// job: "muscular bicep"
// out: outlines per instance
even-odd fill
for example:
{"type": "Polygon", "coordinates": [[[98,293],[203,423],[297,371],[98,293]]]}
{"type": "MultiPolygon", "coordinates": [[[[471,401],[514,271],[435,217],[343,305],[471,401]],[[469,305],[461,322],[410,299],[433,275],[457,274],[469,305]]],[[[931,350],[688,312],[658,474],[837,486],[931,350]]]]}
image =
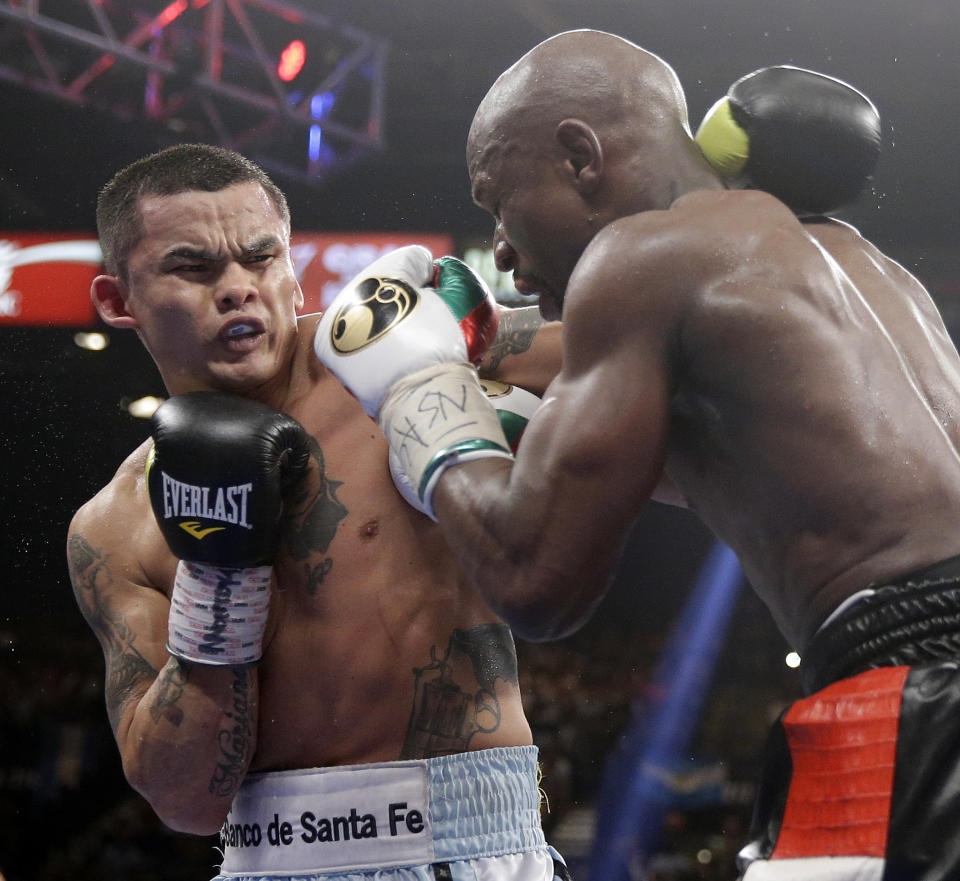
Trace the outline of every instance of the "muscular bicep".
{"type": "Polygon", "coordinates": [[[558,638],[575,630],[588,619],[607,591],[629,529],[658,481],[664,460],[667,429],[667,377],[655,355],[638,355],[634,348],[604,345],[602,356],[587,350],[593,343],[585,338],[582,348],[547,391],[543,403],[529,423],[512,469],[501,460],[472,463],[449,470],[438,487],[440,521],[452,547],[488,604],[524,639],[558,638]]]}
{"type": "Polygon", "coordinates": [[[77,517],[70,529],[67,548],[68,565],[74,592],[79,608],[100,642],[105,657],[105,697],[110,723],[119,740],[138,704],[168,659],[165,647],[166,627],[169,605],[165,595],[156,589],[134,582],[130,577],[131,565],[121,544],[107,540],[87,518],[77,517]]]}
{"type": "Polygon", "coordinates": [[[668,398],[666,378],[656,359],[644,356],[632,346],[608,348],[592,357],[586,350],[573,357],[546,393],[542,407],[528,427],[511,477],[521,494],[523,486],[550,487],[551,511],[537,514],[557,532],[557,547],[552,553],[562,553],[576,535],[587,545],[584,557],[611,554],[660,480],[665,454],[668,424],[668,398]]]}
{"type": "Polygon", "coordinates": [[[501,460],[480,461],[449,469],[440,480],[434,501],[446,538],[485,600],[525,639],[550,639],[570,633],[586,621],[607,590],[632,523],[660,481],[667,450],[669,409],[683,304],[671,275],[679,264],[676,249],[652,255],[631,219],[626,229],[613,223],[592,242],[569,279],[564,307],[562,368],[527,427],[512,467],[501,460]]]}

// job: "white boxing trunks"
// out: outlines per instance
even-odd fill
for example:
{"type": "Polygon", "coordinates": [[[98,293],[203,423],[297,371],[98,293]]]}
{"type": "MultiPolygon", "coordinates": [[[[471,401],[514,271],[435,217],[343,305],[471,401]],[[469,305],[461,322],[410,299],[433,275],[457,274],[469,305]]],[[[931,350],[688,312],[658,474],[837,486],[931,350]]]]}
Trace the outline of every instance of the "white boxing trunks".
{"type": "Polygon", "coordinates": [[[569,878],[559,854],[545,843],[540,820],[536,746],[489,749],[434,758],[248,775],[235,800],[220,835],[225,860],[215,881],[281,879],[292,881],[389,881],[551,881],[569,878]]]}

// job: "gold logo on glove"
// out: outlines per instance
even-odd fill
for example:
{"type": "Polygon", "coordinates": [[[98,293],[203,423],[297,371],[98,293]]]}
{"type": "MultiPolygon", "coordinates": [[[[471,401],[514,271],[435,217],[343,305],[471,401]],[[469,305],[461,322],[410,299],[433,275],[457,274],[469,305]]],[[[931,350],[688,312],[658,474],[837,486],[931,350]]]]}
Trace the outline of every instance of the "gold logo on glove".
{"type": "Polygon", "coordinates": [[[357,287],[355,297],[338,309],[333,321],[331,333],[331,342],[334,349],[343,354],[358,351],[386,334],[412,312],[421,298],[416,290],[399,279],[372,277],[361,282],[357,287]]]}
{"type": "Polygon", "coordinates": [[[480,384],[487,398],[498,398],[503,397],[511,393],[513,388],[512,386],[496,380],[486,379],[481,379],[480,384]]]}
{"type": "Polygon", "coordinates": [[[227,527],[211,527],[203,528],[200,521],[186,521],[179,523],[180,527],[194,538],[201,540],[209,534],[216,532],[225,530],[227,527]]]}

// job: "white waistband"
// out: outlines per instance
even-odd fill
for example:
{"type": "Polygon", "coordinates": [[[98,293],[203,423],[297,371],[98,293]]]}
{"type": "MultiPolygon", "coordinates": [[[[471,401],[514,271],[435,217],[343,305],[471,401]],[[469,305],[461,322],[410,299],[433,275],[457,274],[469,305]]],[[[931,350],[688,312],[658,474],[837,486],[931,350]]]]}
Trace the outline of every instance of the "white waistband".
{"type": "Polygon", "coordinates": [[[249,775],[237,795],[220,835],[225,858],[221,870],[222,876],[314,874],[421,865],[522,852],[546,846],[540,824],[536,746],[491,749],[427,759],[249,775]]]}

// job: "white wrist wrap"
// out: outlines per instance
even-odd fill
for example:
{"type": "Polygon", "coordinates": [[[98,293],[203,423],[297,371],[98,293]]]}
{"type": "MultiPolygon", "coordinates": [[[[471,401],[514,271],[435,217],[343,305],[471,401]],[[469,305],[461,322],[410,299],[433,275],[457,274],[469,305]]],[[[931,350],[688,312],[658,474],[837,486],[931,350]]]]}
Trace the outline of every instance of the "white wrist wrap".
{"type": "Polygon", "coordinates": [[[260,658],[264,633],[268,616],[272,567],[266,566],[238,569],[230,569],[188,562],[181,560],[177,569],[168,623],[168,650],[171,654],[189,661],[213,665],[229,665],[250,663],[260,658]]]}
{"type": "Polygon", "coordinates": [[[498,415],[481,387],[475,368],[468,363],[446,362],[422,369],[392,384],[378,413],[378,421],[389,442],[395,482],[407,483],[421,503],[418,507],[435,520],[431,499],[434,488],[441,475],[448,467],[482,457],[513,458],[498,415]]]}

